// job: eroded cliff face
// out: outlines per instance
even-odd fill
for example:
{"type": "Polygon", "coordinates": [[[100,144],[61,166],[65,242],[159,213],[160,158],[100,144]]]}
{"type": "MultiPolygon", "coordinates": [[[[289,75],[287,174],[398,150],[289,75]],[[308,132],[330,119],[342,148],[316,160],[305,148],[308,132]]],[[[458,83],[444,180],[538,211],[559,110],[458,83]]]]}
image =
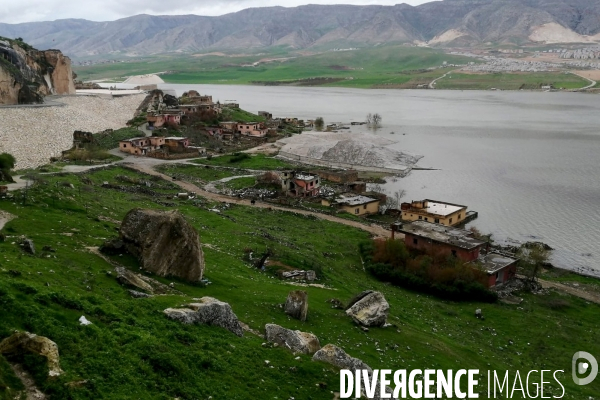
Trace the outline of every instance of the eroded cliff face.
{"type": "Polygon", "coordinates": [[[22,42],[6,39],[0,39],[0,105],[42,103],[44,96],[51,94],[74,94],[75,90],[70,60],[58,50],[41,51],[34,49],[22,42]]]}

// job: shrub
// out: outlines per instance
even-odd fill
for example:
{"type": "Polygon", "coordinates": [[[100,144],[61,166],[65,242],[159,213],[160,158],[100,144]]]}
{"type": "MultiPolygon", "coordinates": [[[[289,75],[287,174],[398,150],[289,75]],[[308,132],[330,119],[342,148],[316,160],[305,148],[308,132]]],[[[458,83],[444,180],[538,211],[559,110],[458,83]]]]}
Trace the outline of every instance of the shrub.
{"type": "Polygon", "coordinates": [[[237,163],[247,159],[249,159],[251,158],[249,154],[237,152],[232,155],[229,160],[229,163],[237,163]]]}

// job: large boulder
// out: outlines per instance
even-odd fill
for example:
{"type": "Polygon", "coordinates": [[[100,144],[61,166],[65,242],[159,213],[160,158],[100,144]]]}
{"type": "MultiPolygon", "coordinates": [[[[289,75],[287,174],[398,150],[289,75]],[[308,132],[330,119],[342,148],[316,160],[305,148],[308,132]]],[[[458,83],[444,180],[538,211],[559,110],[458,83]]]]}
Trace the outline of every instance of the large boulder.
{"type": "Polygon", "coordinates": [[[143,268],[159,276],[174,276],[189,281],[199,281],[203,278],[204,266],[204,258],[198,233],[184,218],[178,211],[162,211],[136,208],[128,212],[123,221],[120,230],[120,238],[128,252],[138,257],[143,268]]]}
{"type": "Polygon", "coordinates": [[[30,352],[46,357],[49,371],[49,376],[60,376],[63,372],[59,364],[59,359],[58,348],[55,342],[45,337],[36,335],[28,332],[17,332],[6,338],[0,342],[0,354],[5,354],[9,355],[14,354],[19,354],[25,352],[30,352]]]}
{"type": "Polygon", "coordinates": [[[372,369],[368,365],[361,360],[350,356],[342,349],[332,344],[327,344],[315,353],[312,358],[313,361],[322,361],[333,365],[341,369],[348,369],[353,371],[358,370],[367,370],[372,373],[372,369]]]}
{"type": "Polygon", "coordinates": [[[380,292],[372,291],[365,291],[352,299],[346,313],[349,316],[358,324],[369,327],[370,326],[383,326],[386,322],[389,310],[389,305],[382,294],[380,292]]]}
{"type": "Polygon", "coordinates": [[[265,329],[266,333],[265,337],[267,341],[288,349],[294,353],[313,354],[321,348],[318,338],[313,334],[296,330],[295,331],[287,329],[275,324],[266,324],[265,329]]]}
{"type": "Polygon", "coordinates": [[[169,318],[188,324],[198,323],[222,327],[232,332],[238,336],[243,336],[243,327],[229,304],[210,297],[202,297],[198,302],[189,304],[186,308],[177,309],[171,308],[165,309],[164,312],[169,318]]]}
{"type": "Polygon", "coordinates": [[[123,267],[116,267],[115,271],[117,274],[117,281],[123,285],[136,288],[141,290],[147,293],[154,293],[152,286],[145,282],[138,274],[134,273],[123,267]]]}
{"type": "Polygon", "coordinates": [[[308,295],[306,291],[297,290],[289,292],[284,308],[285,313],[293,317],[302,321],[306,321],[308,310],[308,295]]]}

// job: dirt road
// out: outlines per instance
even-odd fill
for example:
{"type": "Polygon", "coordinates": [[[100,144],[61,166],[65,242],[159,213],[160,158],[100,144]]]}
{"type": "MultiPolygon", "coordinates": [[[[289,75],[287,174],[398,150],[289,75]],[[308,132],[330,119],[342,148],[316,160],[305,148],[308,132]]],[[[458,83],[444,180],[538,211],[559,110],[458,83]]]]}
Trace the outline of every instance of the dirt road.
{"type": "Polygon", "coordinates": [[[368,232],[376,237],[390,238],[391,232],[376,224],[363,224],[359,222],[349,220],[325,214],[303,210],[283,207],[257,201],[253,206],[249,200],[233,198],[228,196],[209,192],[189,182],[179,180],[173,181],[170,176],[161,173],[153,169],[152,166],[138,163],[127,164],[133,168],[139,171],[150,175],[157,176],[172,182],[188,192],[193,192],[210,200],[248,206],[293,212],[298,214],[307,215],[312,215],[318,218],[334,222],[361,229],[368,232]]]}
{"type": "Polygon", "coordinates": [[[551,288],[559,290],[567,293],[572,295],[597,304],[600,304],[600,295],[596,293],[589,292],[581,289],[572,287],[561,283],[549,281],[538,279],[538,281],[542,286],[544,288],[551,288]]]}

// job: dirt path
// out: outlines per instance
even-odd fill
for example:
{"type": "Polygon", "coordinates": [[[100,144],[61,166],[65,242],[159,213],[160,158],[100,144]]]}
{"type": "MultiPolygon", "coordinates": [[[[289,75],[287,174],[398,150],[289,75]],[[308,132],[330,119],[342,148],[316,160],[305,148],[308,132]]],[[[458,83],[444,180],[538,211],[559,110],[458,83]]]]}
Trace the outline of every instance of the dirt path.
{"type": "Polygon", "coordinates": [[[309,211],[283,207],[257,201],[253,206],[249,200],[233,198],[231,197],[206,191],[191,183],[179,180],[172,181],[171,177],[154,170],[151,166],[136,163],[128,165],[141,172],[160,177],[173,182],[183,189],[189,192],[193,192],[201,196],[214,201],[225,202],[234,204],[292,212],[304,215],[312,215],[318,218],[361,229],[368,232],[377,237],[382,237],[389,238],[391,234],[389,230],[385,229],[379,225],[373,224],[368,225],[353,221],[329,215],[309,211]]]}
{"type": "Polygon", "coordinates": [[[435,86],[437,81],[442,79],[446,77],[449,74],[457,71],[459,70],[454,70],[447,72],[441,76],[435,79],[429,83],[429,89],[435,89],[435,86]]]}
{"type": "Polygon", "coordinates": [[[584,290],[572,287],[561,283],[549,281],[538,279],[538,282],[541,284],[543,288],[551,288],[559,290],[567,293],[572,295],[597,304],[600,304],[600,295],[596,293],[589,292],[584,290]]]}
{"type": "Polygon", "coordinates": [[[578,91],[585,90],[591,88],[595,86],[597,82],[589,77],[588,77],[583,74],[576,72],[571,72],[571,74],[578,76],[589,81],[591,83],[590,84],[584,87],[577,89],[572,90],[574,91],[578,91]]]}

